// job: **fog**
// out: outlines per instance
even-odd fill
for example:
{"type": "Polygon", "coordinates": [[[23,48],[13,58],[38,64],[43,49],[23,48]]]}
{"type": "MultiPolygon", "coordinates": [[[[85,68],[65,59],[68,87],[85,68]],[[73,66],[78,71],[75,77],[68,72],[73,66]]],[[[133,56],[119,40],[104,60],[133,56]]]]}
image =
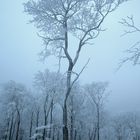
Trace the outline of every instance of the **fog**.
{"type": "MultiPolygon", "coordinates": [[[[117,114],[123,112],[139,112],[140,100],[140,65],[134,65],[130,62],[126,63],[118,70],[119,63],[122,58],[127,55],[124,51],[134,45],[139,39],[139,34],[135,33],[129,34],[124,36],[120,36],[124,33],[125,27],[118,22],[123,18],[133,15],[138,26],[140,22],[139,14],[140,10],[139,7],[140,1],[136,0],[130,0],[120,6],[113,12],[107,17],[102,25],[102,29],[105,29],[105,31],[101,32],[99,36],[93,41],[93,45],[89,45],[83,49],[80,55],[77,65],[75,69],[79,71],[90,57],[90,61],[89,63],[80,76],[79,80],[82,85],[96,81],[108,81],[110,93],[106,103],[105,109],[109,112],[113,114],[117,114]]],[[[7,0],[3,0],[0,4],[0,84],[6,83],[7,81],[12,80],[17,82],[22,83],[32,90],[33,80],[34,82],[34,76],[38,71],[42,71],[46,69],[46,68],[52,71],[56,71],[58,68],[58,60],[54,57],[47,58],[44,62],[40,60],[39,53],[43,47],[43,43],[41,39],[37,34],[38,30],[33,25],[28,22],[32,18],[24,12],[24,8],[23,4],[28,0],[17,0],[11,1],[7,0]]],[[[65,62],[62,62],[61,69],[62,73],[65,73],[66,67],[65,62]]],[[[75,38],[71,38],[71,45],[74,46],[76,42],[75,38]]]]}
{"type": "MultiPolygon", "coordinates": [[[[82,53],[79,62],[80,60],[78,67],[82,66],[82,62],[90,55],[90,62],[85,70],[82,74],[80,78],[82,83],[88,83],[92,81],[110,81],[110,86],[111,92],[108,103],[108,107],[110,111],[124,111],[139,110],[138,106],[140,105],[139,101],[140,95],[139,96],[140,86],[139,87],[140,80],[140,76],[139,72],[140,68],[139,66],[132,66],[131,63],[124,65],[120,70],[116,72],[116,70],[118,67],[120,59],[122,59],[125,50],[133,45],[137,41],[139,40],[139,36],[132,34],[122,37],[121,36],[123,33],[124,27],[118,22],[123,18],[124,18],[133,14],[138,24],[140,22],[139,18],[139,1],[135,0],[126,3],[121,6],[105,20],[103,27],[106,31],[102,32],[98,38],[94,42],[94,44],[84,51],[82,53]]],[[[53,70],[57,68],[57,63],[54,58],[45,62],[41,62],[39,58],[38,54],[41,50],[42,46],[42,41],[37,35],[37,31],[35,27],[28,22],[30,18],[24,13],[23,4],[24,0],[14,1],[5,0],[1,2],[0,7],[0,57],[0,81],[1,83],[5,82],[9,80],[15,80],[24,83],[31,88],[34,75],[38,70],[42,70],[48,68],[53,70]]]]}

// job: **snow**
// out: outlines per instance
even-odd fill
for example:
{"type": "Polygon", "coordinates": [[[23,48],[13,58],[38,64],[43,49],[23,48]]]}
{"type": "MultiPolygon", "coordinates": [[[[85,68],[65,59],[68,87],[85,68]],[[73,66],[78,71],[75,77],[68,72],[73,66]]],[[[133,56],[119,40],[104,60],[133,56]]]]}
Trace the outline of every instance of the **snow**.
{"type": "Polygon", "coordinates": [[[53,124],[47,124],[49,125],[44,126],[46,125],[38,127],[37,126],[36,130],[40,130],[47,129],[51,129],[53,126],[53,124]]]}
{"type": "Polygon", "coordinates": [[[40,133],[36,133],[30,138],[32,139],[36,139],[37,137],[41,137],[44,136],[40,133]]]}

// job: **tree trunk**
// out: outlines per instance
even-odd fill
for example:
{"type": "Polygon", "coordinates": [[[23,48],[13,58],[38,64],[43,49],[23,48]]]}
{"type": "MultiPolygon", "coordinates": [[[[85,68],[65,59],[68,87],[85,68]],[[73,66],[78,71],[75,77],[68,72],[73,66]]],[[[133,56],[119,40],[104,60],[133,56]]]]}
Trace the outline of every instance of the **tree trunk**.
{"type": "Polygon", "coordinates": [[[77,138],[77,131],[75,129],[74,136],[74,140],[78,139],[77,138]]]}
{"type": "MultiPolygon", "coordinates": [[[[45,110],[44,122],[44,126],[48,125],[47,124],[47,119],[46,112],[45,110]]],[[[43,134],[43,140],[45,140],[46,134],[46,129],[44,127],[43,134]]]]}
{"type": "Polygon", "coordinates": [[[13,123],[14,119],[14,115],[12,113],[11,123],[9,133],[9,140],[12,140],[12,137],[11,139],[12,135],[13,123]]]}
{"type": "Polygon", "coordinates": [[[73,117],[71,115],[71,126],[70,135],[70,139],[73,140],[73,117]]]}
{"type": "Polygon", "coordinates": [[[71,62],[69,62],[69,66],[67,76],[67,90],[64,102],[63,115],[63,140],[69,140],[69,136],[67,124],[67,118],[68,120],[67,115],[67,101],[71,91],[71,75],[73,67],[73,63],[71,62]]]}
{"type": "Polygon", "coordinates": [[[13,125],[13,128],[11,136],[11,140],[15,139],[14,138],[14,135],[16,127],[16,118],[13,125]]]}
{"type": "MultiPolygon", "coordinates": [[[[44,126],[48,125],[47,124],[47,113],[46,115],[47,109],[47,104],[48,100],[48,96],[47,94],[45,99],[44,106],[44,126]]],[[[45,140],[46,134],[46,129],[44,127],[43,134],[43,140],[45,140]]]]}
{"type": "MultiPolygon", "coordinates": [[[[36,121],[36,129],[39,125],[39,113],[40,113],[38,108],[37,112],[36,121]]],[[[36,133],[38,133],[38,130],[36,130],[36,133]]],[[[37,140],[37,139],[38,138],[34,139],[37,140]]]]}
{"type": "MultiPolygon", "coordinates": [[[[51,106],[53,99],[52,99],[51,103],[47,105],[49,106],[48,111],[47,109],[44,105],[44,116],[45,114],[44,118],[45,116],[44,120],[45,118],[44,122],[44,126],[48,125],[47,124],[47,121],[51,107],[51,106]]],[[[46,129],[44,129],[43,132],[43,140],[45,140],[45,138],[47,134],[46,133],[46,129]]],[[[48,100],[48,95],[46,98],[46,104],[48,100]]]]}
{"type": "Polygon", "coordinates": [[[18,120],[17,125],[16,138],[15,140],[18,140],[19,138],[20,125],[20,113],[18,109],[17,112],[17,122],[18,120]]]}
{"type": "Polygon", "coordinates": [[[74,119],[73,106],[73,95],[71,98],[71,104],[72,108],[71,108],[70,121],[71,128],[70,129],[70,140],[73,140],[73,132],[74,134],[73,130],[74,124],[74,119]]]}
{"type": "Polygon", "coordinates": [[[59,131],[58,129],[57,136],[57,140],[59,140],[59,131]]]}
{"type": "Polygon", "coordinates": [[[55,140],[55,131],[53,130],[52,140],[55,140]]]}
{"type": "Polygon", "coordinates": [[[32,131],[33,119],[33,111],[31,114],[30,127],[30,128],[29,132],[30,130],[29,135],[29,139],[30,139],[32,135],[32,131]]]}
{"type": "Polygon", "coordinates": [[[97,127],[95,127],[93,138],[93,140],[96,140],[96,135],[97,127]]]}
{"type": "Polygon", "coordinates": [[[63,140],[69,140],[69,136],[67,124],[67,101],[71,91],[71,74],[73,65],[71,64],[69,64],[69,67],[67,77],[67,90],[64,102],[63,115],[63,140]]]}
{"type": "Polygon", "coordinates": [[[64,104],[63,115],[63,126],[64,124],[63,129],[63,140],[68,140],[68,134],[67,121],[67,109],[66,100],[64,104]]]}
{"type": "Polygon", "coordinates": [[[65,39],[65,43],[64,52],[69,63],[68,69],[67,72],[67,88],[65,97],[64,101],[63,116],[63,140],[69,140],[69,136],[67,124],[67,100],[70,94],[71,90],[71,76],[74,64],[73,66],[73,63],[72,58],[70,56],[68,52],[68,34],[67,21],[67,17],[65,17],[64,27],[65,33],[64,32],[65,39]]]}
{"type": "Polygon", "coordinates": [[[100,109],[99,111],[99,106],[97,106],[97,140],[100,140],[100,111],[99,113],[100,109]]]}
{"type": "Polygon", "coordinates": [[[88,135],[88,139],[91,140],[92,140],[92,135],[90,129],[89,130],[88,135]]]}
{"type": "MultiPolygon", "coordinates": [[[[50,112],[50,124],[54,123],[53,122],[53,99],[52,99],[50,112]]],[[[50,129],[49,135],[49,139],[50,137],[51,139],[52,129],[50,129]]]]}
{"type": "Polygon", "coordinates": [[[6,124],[6,133],[4,135],[4,140],[7,140],[8,136],[9,127],[10,123],[10,119],[8,118],[6,122],[7,126],[6,124]]]}

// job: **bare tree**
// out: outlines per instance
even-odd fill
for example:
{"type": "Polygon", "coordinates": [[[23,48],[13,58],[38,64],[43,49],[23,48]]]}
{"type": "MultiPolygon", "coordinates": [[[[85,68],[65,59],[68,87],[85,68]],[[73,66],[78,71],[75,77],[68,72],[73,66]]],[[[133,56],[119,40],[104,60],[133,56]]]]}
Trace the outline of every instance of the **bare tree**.
{"type": "Polygon", "coordinates": [[[114,134],[117,140],[121,140],[125,139],[126,132],[125,129],[126,131],[124,124],[124,120],[122,116],[118,116],[114,117],[113,121],[113,125],[112,125],[114,130],[114,134]]]}
{"type": "Polygon", "coordinates": [[[65,97],[63,110],[63,138],[64,140],[68,140],[69,138],[68,134],[67,109],[67,101],[74,83],[75,83],[84,69],[88,63],[88,61],[79,73],[73,71],[79,58],[80,54],[81,51],[84,46],[90,43],[95,38],[96,38],[101,30],[101,25],[108,14],[116,9],[122,2],[127,1],[125,0],[41,0],[37,1],[29,0],[25,5],[25,12],[26,12],[34,17],[33,18],[31,22],[34,22],[36,27],[44,34],[42,35],[38,35],[44,40],[45,48],[41,53],[45,59],[47,55],[55,55],[59,58],[59,62],[60,62],[62,58],[66,58],[67,62],[68,62],[67,73],[67,88],[65,93],[65,97]],[[71,47],[69,43],[69,35],[71,34],[78,38],[78,45],[75,47],[73,55],[75,53],[74,58],[71,54],[69,50],[71,47]]]}
{"type": "MultiPolygon", "coordinates": [[[[133,46],[125,51],[127,54],[127,56],[121,60],[120,64],[120,68],[124,63],[128,62],[132,62],[133,65],[139,65],[140,63],[140,41],[137,41],[133,46]]],[[[124,32],[123,36],[129,34],[133,33],[137,33],[140,34],[140,26],[139,28],[136,24],[133,16],[128,16],[127,18],[123,18],[122,21],[119,22],[126,28],[124,31],[124,32]]]]}
{"type": "Polygon", "coordinates": [[[130,112],[129,113],[125,113],[118,115],[114,117],[113,118],[112,126],[114,130],[114,134],[117,140],[131,139],[132,140],[139,140],[140,137],[139,134],[140,129],[139,124],[140,120],[139,119],[139,114],[130,112]]]}
{"type": "Polygon", "coordinates": [[[107,91],[108,83],[106,82],[100,82],[96,83],[94,82],[90,85],[86,85],[85,89],[89,96],[90,100],[92,100],[92,102],[95,106],[97,115],[96,119],[97,117],[97,125],[95,129],[95,132],[97,132],[97,140],[100,140],[100,133],[101,121],[100,123],[101,119],[101,111],[102,111],[105,100],[109,92],[107,91]]]}
{"type": "Polygon", "coordinates": [[[75,84],[71,92],[71,94],[68,101],[68,121],[70,132],[69,131],[70,136],[70,140],[74,140],[74,137],[76,137],[76,133],[78,132],[76,132],[78,128],[77,124],[79,123],[80,119],[79,120],[81,110],[83,106],[84,101],[84,97],[82,96],[83,94],[80,86],[78,82],[76,83],[75,84]]]}
{"type": "Polygon", "coordinates": [[[25,106],[25,98],[27,94],[28,93],[26,87],[25,89],[24,85],[17,83],[13,81],[11,81],[9,82],[5,84],[4,83],[3,90],[3,102],[7,107],[7,117],[8,117],[10,121],[9,120],[8,132],[8,136],[7,136],[9,140],[13,139],[17,140],[19,140],[20,136],[21,121],[21,117],[23,110],[25,106]],[[16,136],[13,138],[14,134],[16,136]]]}
{"type": "Polygon", "coordinates": [[[42,105],[44,117],[43,120],[44,118],[44,125],[43,123],[44,128],[43,133],[43,140],[45,140],[46,137],[51,137],[51,130],[48,131],[50,131],[48,135],[47,134],[45,126],[47,126],[49,122],[49,118],[50,120],[51,125],[53,123],[53,119],[52,116],[54,104],[57,102],[58,92],[60,93],[60,90],[61,86],[63,87],[62,81],[61,83],[62,79],[63,79],[61,74],[56,72],[51,72],[47,69],[43,72],[39,72],[35,75],[35,79],[34,86],[39,90],[37,91],[41,91],[41,98],[40,96],[42,103],[43,101],[43,107],[42,105]]]}

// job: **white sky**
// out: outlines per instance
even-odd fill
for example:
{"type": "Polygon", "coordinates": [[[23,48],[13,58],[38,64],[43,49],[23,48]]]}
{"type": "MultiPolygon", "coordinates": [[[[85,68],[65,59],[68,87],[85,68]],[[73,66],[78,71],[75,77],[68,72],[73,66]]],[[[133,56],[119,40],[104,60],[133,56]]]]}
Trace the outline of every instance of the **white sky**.
{"type": "MultiPolygon", "coordinates": [[[[77,69],[80,69],[90,56],[90,62],[88,66],[81,76],[80,80],[83,83],[88,83],[94,81],[110,81],[110,88],[112,91],[108,100],[107,108],[111,111],[115,112],[130,111],[132,110],[139,111],[140,101],[140,66],[133,66],[129,64],[124,65],[116,74],[115,69],[117,68],[119,61],[123,56],[123,51],[131,46],[140,39],[138,35],[133,34],[122,37],[119,36],[123,33],[124,27],[118,23],[123,17],[129,16],[133,14],[136,19],[136,22],[139,26],[140,20],[139,16],[140,10],[140,0],[131,0],[131,1],[122,5],[113,13],[107,18],[104,23],[103,28],[107,28],[106,32],[101,33],[99,37],[95,40],[94,45],[87,48],[83,50],[81,55],[77,69]]],[[[52,70],[56,69],[56,61],[53,59],[49,59],[45,64],[39,61],[38,53],[40,52],[42,45],[41,41],[36,34],[37,32],[36,28],[31,24],[27,24],[31,16],[27,16],[23,11],[23,7],[22,3],[26,0],[3,0],[0,4],[0,83],[6,82],[9,80],[14,80],[23,83],[29,87],[32,85],[34,75],[38,70],[42,70],[46,68],[50,68],[52,70]]]]}

